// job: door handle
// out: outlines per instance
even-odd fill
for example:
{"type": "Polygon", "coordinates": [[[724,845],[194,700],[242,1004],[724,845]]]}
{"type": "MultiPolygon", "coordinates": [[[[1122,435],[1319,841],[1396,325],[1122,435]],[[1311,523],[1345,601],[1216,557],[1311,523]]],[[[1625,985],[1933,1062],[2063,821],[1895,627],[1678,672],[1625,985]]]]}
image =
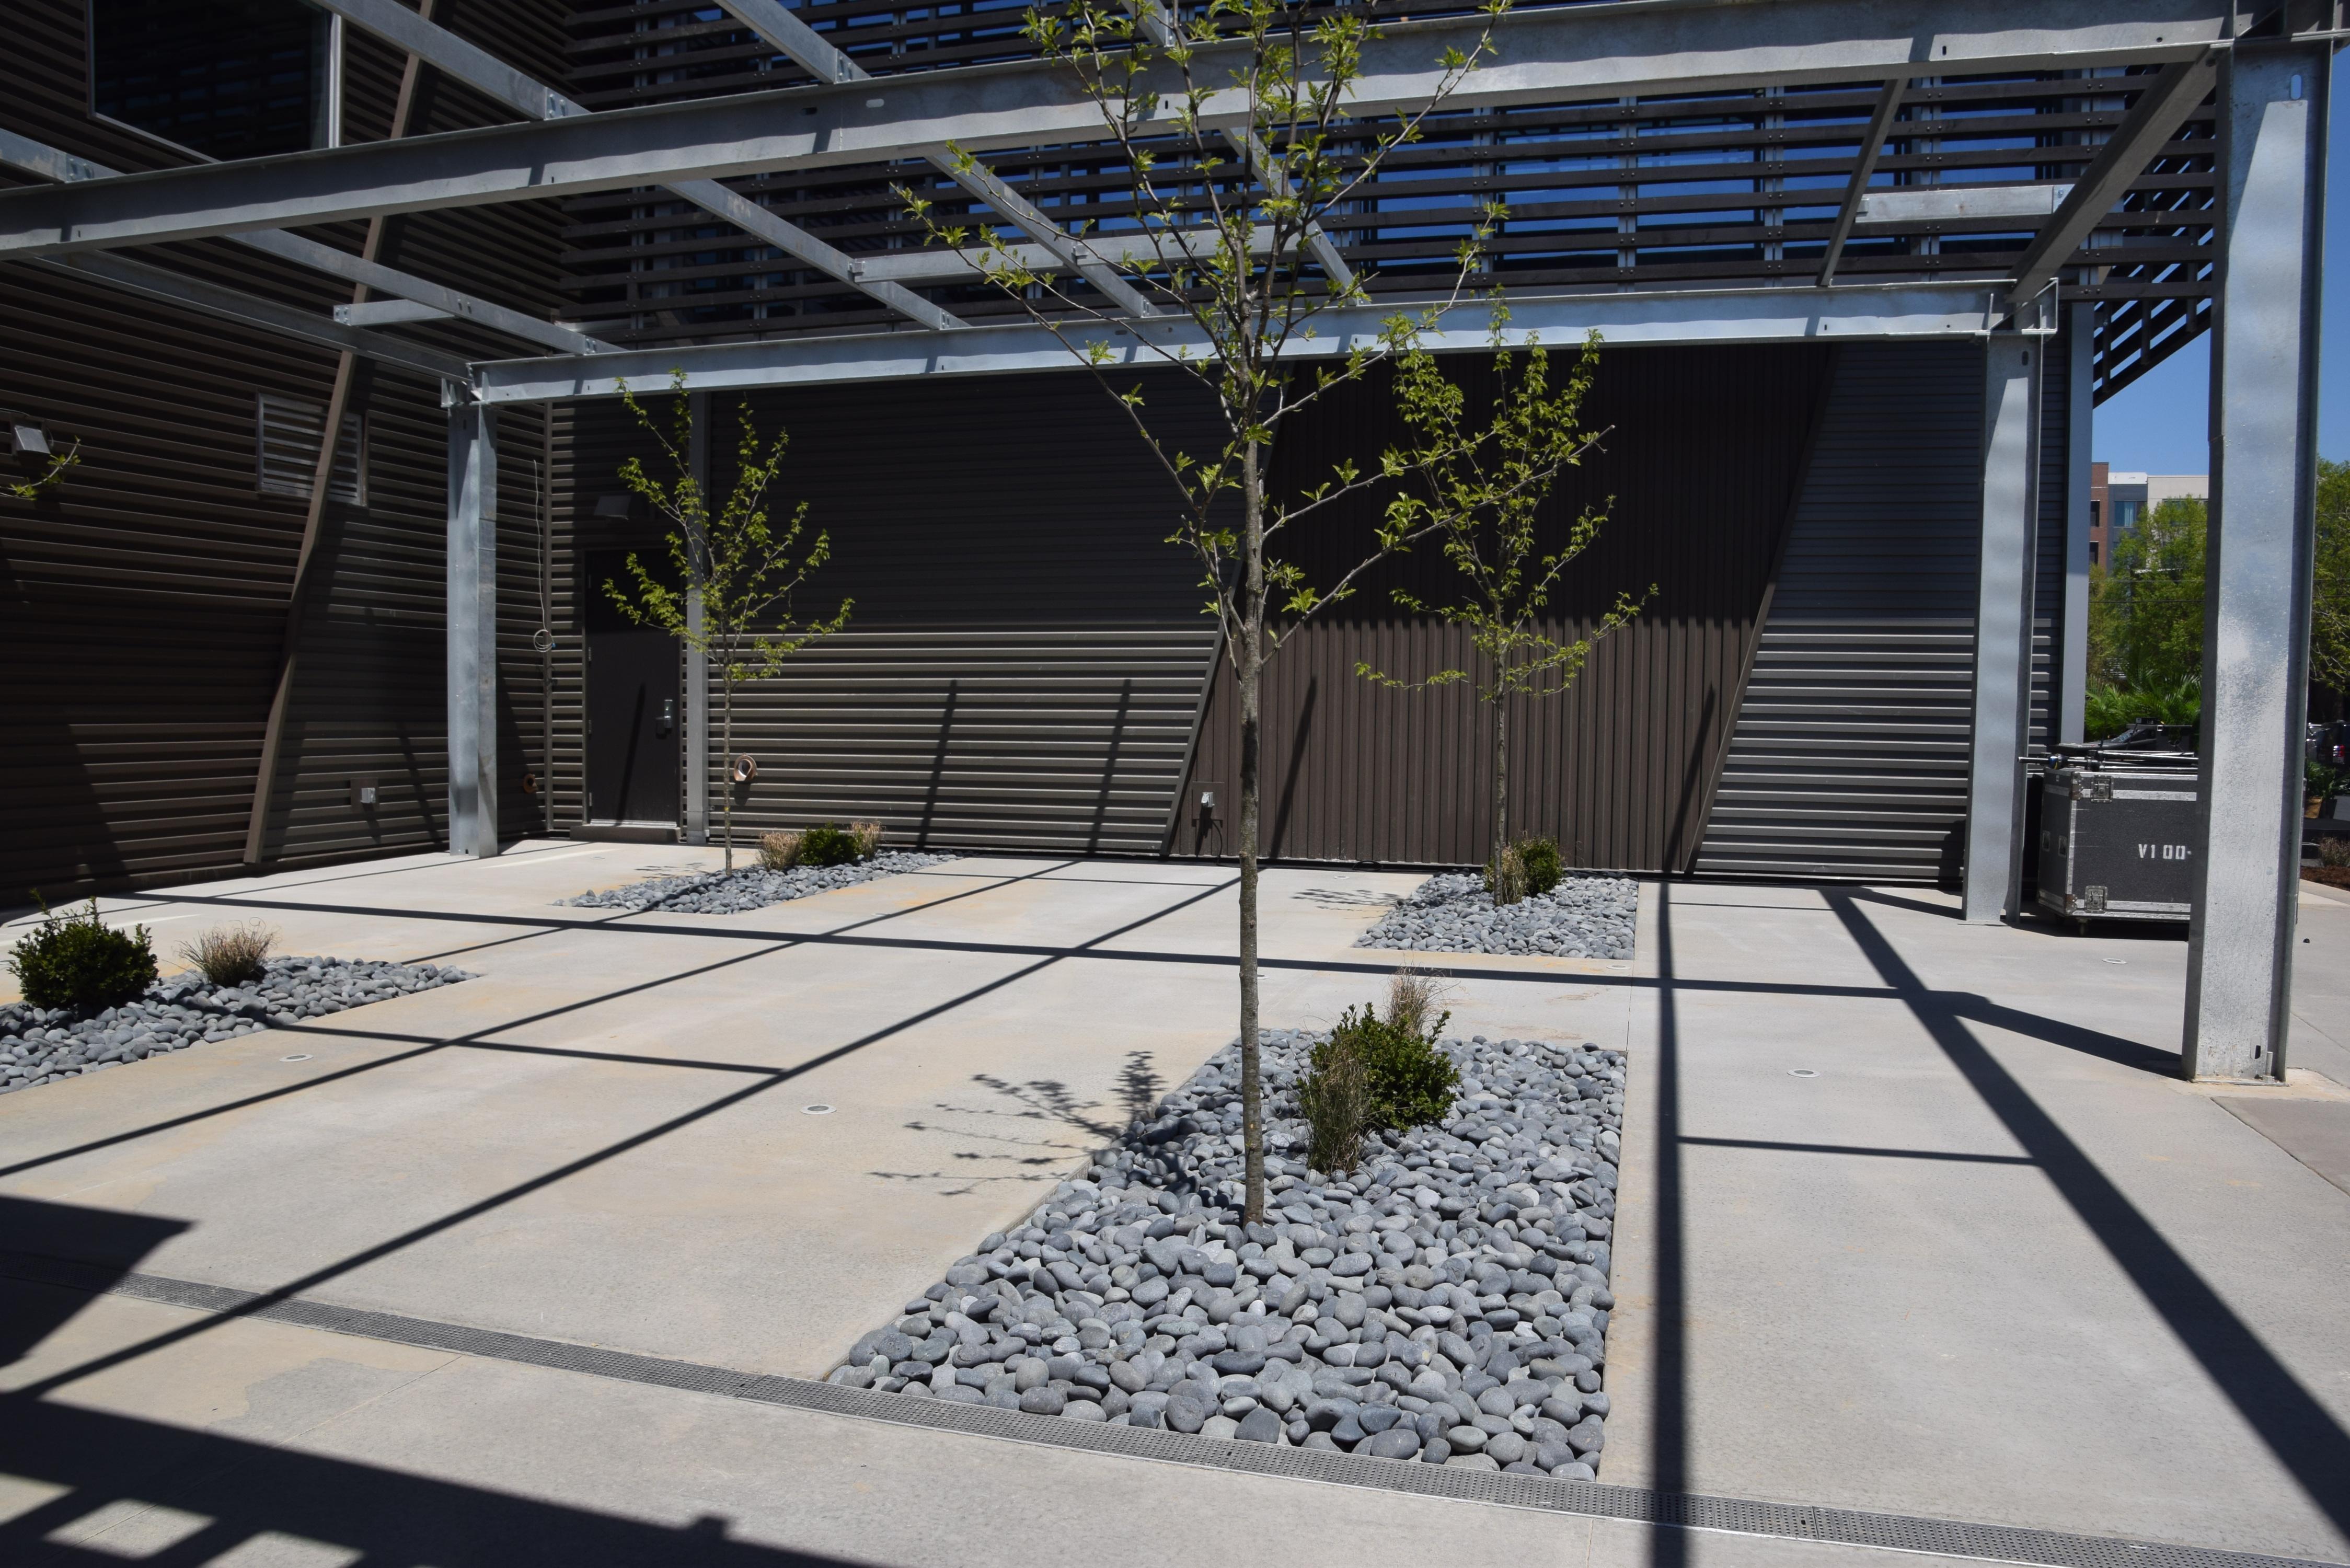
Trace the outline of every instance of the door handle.
{"type": "Polygon", "coordinates": [[[674,729],[676,701],[673,697],[663,701],[660,721],[657,732],[661,735],[668,735],[674,729]]]}

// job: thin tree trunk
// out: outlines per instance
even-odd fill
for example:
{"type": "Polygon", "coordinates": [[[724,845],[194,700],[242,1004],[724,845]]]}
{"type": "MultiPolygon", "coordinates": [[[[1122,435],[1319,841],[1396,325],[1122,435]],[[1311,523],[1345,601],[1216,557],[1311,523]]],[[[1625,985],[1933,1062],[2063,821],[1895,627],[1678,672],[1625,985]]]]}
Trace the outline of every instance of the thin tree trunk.
{"type": "Polygon", "coordinates": [[[1498,877],[1503,852],[1509,843],[1508,804],[1509,752],[1508,742],[1508,698],[1506,689],[1493,704],[1495,716],[1493,826],[1492,830],[1492,862],[1498,877]]]}
{"type": "Polygon", "coordinates": [[[1259,1041],[1259,963],[1258,855],[1260,815],[1261,693],[1264,601],[1262,473],[1259,446],[1250,443],[1243,460],[1243,542],[1246,576],[1238,618],[1241,631],[1235,666],[1240,711],[1239,933],[1240,1028],[1245,1174],[1244,1222],[1262,1223],[1265,1209],[1264,1149],[1259,1041]]]}
{"type": "MultiPolygon", "coordinates": [[[[732,810],[735,793],[733,776],[732,722],[732,697],[733,683],[731,659],[722,672],[722,785],[725,792],[723,811],[723,833],[724,840],[724,871],[731,875],[733,861],[732,810]]],[[[706,768],[706,758],[698,760],[698,764],[706,768]]]]}

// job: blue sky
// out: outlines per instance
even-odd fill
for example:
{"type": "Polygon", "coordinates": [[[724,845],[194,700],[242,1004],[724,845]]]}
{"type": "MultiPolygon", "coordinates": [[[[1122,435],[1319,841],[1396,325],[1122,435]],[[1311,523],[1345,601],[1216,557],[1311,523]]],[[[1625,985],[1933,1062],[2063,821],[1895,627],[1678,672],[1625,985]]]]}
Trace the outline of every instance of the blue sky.
{"type": "MultiPolygon", "coordinates": [[[[2094,457],[2119,470],[2158,472],[2208,472],[2210,338],[2208,332],[2095,410],[2094,457]]],[[[2330,126],[2324,248],[2326,283],[2321,358],[2319,453],[2334,460],[2350,459],[2350,106],[2336,97],[2330,126]]],[[[2350,79],[2337,63],[2334,84],[2336,93],[2350,89],[2350,79]]]]}

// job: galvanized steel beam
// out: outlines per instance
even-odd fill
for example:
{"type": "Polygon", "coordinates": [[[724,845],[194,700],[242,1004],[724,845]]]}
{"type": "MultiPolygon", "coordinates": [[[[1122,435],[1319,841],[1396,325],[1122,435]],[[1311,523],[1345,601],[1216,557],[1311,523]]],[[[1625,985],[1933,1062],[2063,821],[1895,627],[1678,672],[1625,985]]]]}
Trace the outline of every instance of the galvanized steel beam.
{"type": "MultiPolygon", "coordinates": [[[[653,348],[614,355],[484,362],[473,367],[477,396],[493,404],[617,395],[616,377],[643,385],[681,369],[692,389],[726,390],[776,385],[1067,370],[1079,362],[1072,354],[1097,341],[1108,346],[1115,369],[1145,370],[1180,351],[1203,352],[1205,335],[1189,317],[1164,317],[1118,326],[1075,322],[1062,333],[1031,323],[969,327],[951,333],[893,332],[653,348]]],[[[1696,292],[1513,297],[1508,303],[1512,339],[1529,335],[1550,347],[1576,346],[1596,327],[1610,345],[1841,340],[1894,337],[1962,339],[1982,335],[2000,294],[2000,279],[1978,282],[1819,289],[1808,286],[1696,292]]],[[[1384,321],[1412,303],[1389,299],[1374,305],[1336,306],[1317,317],[1315,336],[1292,340],[1285,356],[1299,362],[1342,356],[1379,337],[1384,321]]],[[[1483,351],[1491,347],[1492,309],[1480,301],[1454,307],[1425,341],[1435,351],[1483,351]]]]}
{"type": "Polygon", "coordinates": [[[446,588],[446,661],[449,851],[453,854],[489,858],[499,854],[497,804],[496,413],[493,409],[460,402],[449,413],[446,588]]]}
{"type": "Polygon", "coordinates": [[[2048,339],[2005,331],[1986,339],[1980,546],[1962,918],[1967,923],[1998,923],[2017,908],[2022,869],[2025,749],[2029,742],[2033,578],[2042,379],[2048,339]]]}
{"type": "MultiPolygon", "coordinates": [[[[430,308],[439,316],[456,317],[561,353],[593,352],[613,347],[581,332],[492,303],[303,236],[270,230],[229,235],[235,242],[296,264],[430,308]]],[[[0,129],[0,165],[61,183],[121,177],[112,169],[0,129]]],[[[383,317],[387,320],[424,317],[383,317]]]]}
{"type": "Polygon", "coordinates": [[[2302,764],[2313,569],[2323,213],[2331,44],[2240,43],[2220,70],[2224,231],[2212,348],[2213,436],[2199,813],[2183,1036],[2183,1071],[2194,1079],[2281,1080],[2285,1073],[2302,828],[2302,764]]]}
{"type": "Polygon", "coordinates": [[[1907,75],[1896,75],[1886,82],[1864,135],[1859,152],[1825,247],[1816,282],[1825,287],[1832,283],[1844,249],[1857,220],[1877,161],[1898,114],[1908,84],[1907,75]]]}
{"type": "Polygon", "coordinates": [[[120,255],[95,253],[39,259],[37,265],[65,273],[96,278],[130,292],[329,349],[352,352],[438,379],[467,379],[467,364],[456,356],[359,327],[345,326],[336,319],[120,255]]]}
{"type": "MultiPolygon", "coordinates": [[[[544,122],[588,116],[587,109],[392,0],[320,0],[329,10],[389,43],[411,52],[534,121],[544,122]]],[[[895,283],[865,281],[855,258],[712,180],[687,180],[667,182],[669,193],[726,221],[893,310],[936,330],[961,325],[961,320],[895,283]]]]}
{"type": "Polygon", "coordinates": [[[2063,636],[2056,660],[2055,723],[2058,744],[2081,744],[2085,734],[2091,560],[2090,516],[2095,422],[2094,396],[2094,334],[2096,306],[2078,302],[2066,306],[2067,444],[2065,457],[2065,575],[2063,599],[2063,636]]]}
{"type": "MultiPolygon", "coordinates": [[[[0,193],[0,254],[28,254],[151,243],[408,211],[544,198],[681,181],[873,163],[951,142],[972,151],[1100,140],[1099,110],[1070,72],[1045,61],[1014,62],[660,105],[0,193]]],[[[2109,0],[1778,0],[1770,5],[1676,0],[1621,2],[1513,12],[1492,21],[1498,51],[1449,97],[1460,108],[1807,83],[1879,79],[1930,67],[1939,74],[2085,67],[2198,57],[2227,34],[2228,0],[2143,0],[2122,16],[2109,0]]],[[[1474,46],[1485,22],[1449,18],[1389,26],[1367,49],[1350,108],[1362,116],[1427,104],[1443,89],[1442,50],[1474,46]]],[[[1221,46],[1202,48],[1198,70],[1213,79],[1221,46]]]]}
{"type": "Polygon", "coordinates": [[[2147,87],[2087,169],[2081,174],[2054,217],[2040,230],[2017,264],[2016,278],[2009,296],[2011,304],[2021,305],[2034,298],[2055,278],[2103,218],[2109,214],[2147,165],[2210,92],[2215,82],[2220,51],[2206,51],[2190,59],[2172,63],[2147,87]]]}
{"type": "MultiPolygon", "coordinates": [[[[1128,315],[1145,317],[1160,313],[1083,241],[1069,234],[983,165],[956,156],[951,148],[923,149],[924,160],[967,192],[993,206],[1002,216],[1053,257],[1058,270],[1075,270],[1128,315]]],[[[772,0],[733,0],[721,7],[822,81],[845,82],[872,80],[868,72],[772,0]]]]}

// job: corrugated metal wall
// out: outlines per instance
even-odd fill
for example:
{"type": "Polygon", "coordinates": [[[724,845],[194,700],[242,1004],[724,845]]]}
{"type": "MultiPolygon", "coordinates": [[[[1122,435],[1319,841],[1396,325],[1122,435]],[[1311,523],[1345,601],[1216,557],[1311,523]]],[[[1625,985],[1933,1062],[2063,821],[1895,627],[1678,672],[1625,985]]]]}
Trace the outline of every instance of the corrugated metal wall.
{"type": "MultiPolygon", "coordinates": [[[[1982,353],[1960,345],[1846,345],[1840,358],[1696,869],[1702,873],[1889,880],[1950,880],[1960,872],[1969,770],[1980,521],[1982,353]]],[[[2059,637],[2062,609],[2066,379],[2043,377],[2043,473],[2035,574],[2034,737],[2044,742],[2051,651],[2059,637]]],[[[2050,339],[2050,364],[2064,364],[2061,339],[2050,339]]]]}
{"type": "MultiPolygon", "coordinates": [[[[1600,645],[1579,682],[1565,696],[1513,702],[1512,831],[1553,835],[1575,866],[1649,869],[1686,865],[1702,829],[1705,794],[1725,735],[1827,358],[1825,348],[1608,349],[1586,412],[1594,426],[1613,426],[1603,451],[1561,483],[1547,514],[1557,528],[1586,504],[1607,507],[1611,520],[1555,597],[1545,629],[1562,639],[1586,631],[1622,589],[1659,591],[1633,627],[1600,645]]],[[[1389,596],[1399,586],[1433,601],[1451,587],[1450,570],[1433,550],[1379,567],[1359,597],[1311,624],[1270,668],[1264,691],[1263,849],[1283,859],[1475,864],[1487,855],[1492,798],[1491,718],[1463,686],[1408,692],[1377,687],[1354,673],[1358,660],[1409,680],[1470,660],[1465,635],[1401,612],[1389,596]]],[[[1395,428],[1384,392],[1367,386],[1284,436],[1284,474],[1291,484],[1315,483],[1336,458],[1372,459],[1395,428]]],[[[1177,854],[1232,854],[1239,726],[1230,670],[1216,680],[1192,773],[1196,784],[1217,784],[1221,819],[1200,830],[1190,789],[1174,843],[1177,854]]],[[[1335,580],[1368,529],[1368,505],[1323,529],[1305,562],[1317,583],[1335,580]]]]}
{"type": "MultiPolygon", "coordinates": [[[[224,874],[242,862],[262,738],[286,645],[288,597],[307,504],[256,492],[255,392],[327,402],[337,357],[28,265],[0,268],[0,401],[81,442],[79,465],[35,504],[0,498],[0,716],[14,742],[0,810],[0,902],[224,874]]],[[[438,386],[387,374],[368,396],[369,506],[330,510],[335,578],[308,626],[266,855],[293,862],[429,847],[442,843],[445,760],[442,646],[444,466],[438,386]],[[371,820],[351,810],[347,781],[360,771],[379,776],[386,803],[371,820]]],[[[10,49],[0,60],[0,124],[126,171],[177,166],[187,157],[86,114],[83,9],[77,0],[29,0],[10,8],[10,49]]],[[[555,305],[552,218],[539,207],[459,210],[401,223],[385,259],[544,315],[555,305]]],[[[559,71],[561,0],[442,0],[442,20],[528,68],[559,71]]],[[[348,286],[219,241],[145,253],[164,264],[320,312],[349,297],[348,286]]],[[[400,60],[393,52],[353,37],[347,126],[354,140],[388,130],[400,60]]],[[[508,118],[460,88],[430,90],[416,126],[445,130],[508,118]]],[[[536,566],[536,528],[510,514],[501,534],[512,597],[512,565],[525,547],[536,566]]],[[[535,573],[527,615],[506,628],[509,649],[536,624],[535,573]]],[[[309,231],[356,251],[360,225],[309,231]]],[[[480,355],[484,337],[442,334],[444,345],[480,355]]],[[[506,659],[508,681],[537,666],[506,659]]]]}
{"type": "MultiPolygon", "coordinates": [[[[845,597],[855,601],[850,628],[792,659],[780,675],[737,692],[734,750],[759,759],[757,781],[736,794],[736,837],[827,819],[881,820],[894,843],[1070,851],[1158,852],[1205,672],[1210,630],[1188,557],[1164,541],[1175,525],[1173,489],[1088,372],[762,394],[753,403],[762,431],[788,430],[792,452],[776,492],[776,513],[806,500],[811,529],[828,532],[834,553],[801,607],[822,615],[845,597]]],[[[619,527],[591,515],[624,456],[647,445],[618,405],[581,405],[557,422],[567,570],[589,549],[625,544],[657,551],[660,529],[619,527]]],[[[579,744],[577,667],[566,665],[559,688],[558,790],[567,822],[577,818],[579,744]]],[[[1197,449],[1212,411],[1160,378],[1151,394],[1162,431],[1197,449]]],[[[710,767],[723,777],[721,701],[712,691],[710,767]]],[[[712,421],[730,446],[734,403],[713,398],[712,421]]],[[[722,797],[712,784],[712,827],[720,830],[722,797]]]]}

